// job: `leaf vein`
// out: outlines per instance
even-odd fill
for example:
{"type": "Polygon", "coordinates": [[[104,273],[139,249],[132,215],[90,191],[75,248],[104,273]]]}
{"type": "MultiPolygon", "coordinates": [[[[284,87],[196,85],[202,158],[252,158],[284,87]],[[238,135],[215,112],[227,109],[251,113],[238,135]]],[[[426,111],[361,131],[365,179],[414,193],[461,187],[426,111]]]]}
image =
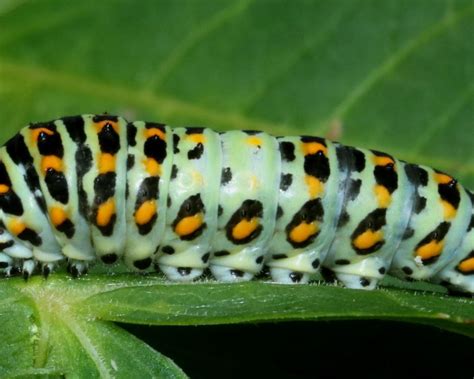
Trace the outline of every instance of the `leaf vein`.
{"type": "Polygon", "coordinates": [[[397,50],[379,65],[372,69],[346,97],[330,111],[328,116],[321,122],[318,130],[320,134],[324,134],[327,130],[334,119],[340,119],[382,79],[391,72],[420,47],[428,43],[459,23],[464,17],[473,16],[474,6],[470,6],[456,13],[451,14],[420,33],[414,38],[397,50]]]}
{"type": "Polygon", "coordinates": [[[69,328],[79,341],[92,360],[96,366],[100,374],[100,378],[113,378],[108,367],[104,363],[99,352],[87,334],[83,330],[80,326],[81,323],[78,324],[77,319],[73,320],[67,319],[69,318],[61,317],[65,325],[69,328]]]}
{"type": "Polygon", "coordinates": [[[471,100],[474,93],[474,85],[472,85],[465,91],[464,91],[457,96],[455,98],[448,106],[445,111],[436,118],[438,121],[429,125],[427,130],[423,133],[420,136],[417,143],[413,145],[412,149],[412,153],[416,155],[430,142],[437,132],[441,131],[449,126],[449,122],[462,108],[465,104],[471,100]]]}
{"type": "Polygon", "coordinates": [[[253,93],[255,94],[249,96],[249,99],[243,107],[242,113],[248,113],[267,92],[276,84],[278,80],[288,73],[310,52],[325,42],[331,37],[332,33],[336,31],[337,26],[341,24],[348,12],[353,9],[357,3],[354,1],[350,2],[346,2],[345,5],[349,5],[351,6],[344,7],[341,12],[333,17],[332,19],[320,33],[315,35],[308,41],[302,44],[304,45],[296,50],[294,55],[290,56],[286,63],[279,68],[268,78],[266,82],[262,83],[258,89],[253,93]]]}
{"type": "MultiPolygon", "coordinates": [[[[184,115],[206,122],[209,127],[217,125],[225,129],[245,129],[270,131],[275,135],[284,135],[290,126],[244,116],[239,113],[227,113],[192,104],[164,94],[158,94],[145,90],[139,90],[106,83],[100,83],[94,80],[73,75],[13,62],[0,55],[0,77],[8,78],[9,82],[13,78],[24,83],[25,79],[32,83],[40,84],[45,83],[68,91],[106,98],[113,98],[118,101],[124,102],[132,106],[143,106],[155,113],[159,117],[167,118],[177,114],[184,115]]],[[[467,173],[474,173],[474,163],[466,162],[460,166],[458,162],[443,158],[438,166],[446,166],[458,167],[458,172],[467,173]]],[[[436,158],[420,155],[415,157],[411,154],[404,154],[403,158],[409,160],[415,158],[419,161],[424,161],[425,164],[436,163],[436,158]]],[[[320,135],[325,134],[320,131],[320,135]]]]}
{"type": "Polygon", "coordinates": [[[239,0],[234,4],[206,20],[188,33],[188,34],[170,53],[165,61],[163,61],[155,76],[150,79],[149,82],[148,88],[155,88],[160,87],[163,82],[168,78],[170,74],[179,64],[189,52],[194,47],[201,41],[227,23],[228,21],[244,12],[253,0],[239,0]]]}

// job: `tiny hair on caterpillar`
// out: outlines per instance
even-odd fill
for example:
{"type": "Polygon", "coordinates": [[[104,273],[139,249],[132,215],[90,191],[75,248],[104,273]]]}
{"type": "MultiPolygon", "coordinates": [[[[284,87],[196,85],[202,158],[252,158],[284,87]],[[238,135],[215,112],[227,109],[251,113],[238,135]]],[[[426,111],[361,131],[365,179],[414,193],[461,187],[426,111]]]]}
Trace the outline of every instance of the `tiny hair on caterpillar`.
{"type": "Polygon", "coordinates": [[[26,126],[0,148],[0,271],[8,276],[21,271],[26,278],[39,271],[46,276],[62,262],[67,262],[69,271],[75,276],[83,274],[97,259],[109,265],[122,260],[131,271],[161,270],[172,281],[192,281],[202,276],[207,268],[218,281],[233,282],[253,279],[265,269],[273,281],[281,283],[306,283],[318,272],[334,277],[348,288],[373,289],[386,273],[407,280],[419,280],[439,283],[455,291],[474,294],[474,194],[446,173],[424,166],[404,162],[382,152],[346,146],[316,136],[273,136],[261,131],[237,130],[219,133],[204,127],[170,127],[164,124],[140,121],[128,122],[123,118],[105,114],[72,116],[26,126]]]}

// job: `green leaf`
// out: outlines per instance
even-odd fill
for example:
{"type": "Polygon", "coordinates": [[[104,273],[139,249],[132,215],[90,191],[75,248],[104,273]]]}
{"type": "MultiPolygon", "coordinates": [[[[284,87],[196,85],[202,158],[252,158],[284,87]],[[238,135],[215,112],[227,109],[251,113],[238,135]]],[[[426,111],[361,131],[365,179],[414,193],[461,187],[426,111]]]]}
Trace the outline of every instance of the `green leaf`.
{"type": "MultiPolygon", "coordinates": [[[[73,114],[105,112],[121,114],[130,119],[145,119],[177,125],[205,125],[218,129],[261,129],[276,134],[306,134],[327,136],[345,143],[387,151],[407,161],[431,165],[456,175],[468,186],[474,187],[473,121],[474,117],[474,48],[474,4],[471,0],[421,1],[403,0],[269,1],[234,0],[166,1],[87,0],[79,2],[6,0],[0,3],[0,142],[4,142],[25,124],[73,114]]],[[[116,327],[111,321],[159,325],[186,325],[232,323],[263,321],[378,318],[428,324],[473,337],[473,300],[447,296],[430,286],[407,291],[408,284],[389,281],[386,288],[368,293],[329,286],[283,286],[261,283],[226,285],[213,283],[169,284],[153,277],[95,275],[74,282],[56,274],[46,282],[37,277],[26,284],[17,279],[0,281],[0,320],[3,332],[0,342],[0,376],[59,376],[66,373],[77,376],[125,376],[138,370],[164,376],[184,375],[170,361],[116,327]]]]}
{"type": "Polygon", "coordinates": [[[148,325],[207,325],[305,320],[385,319],[432,325],[474,338],[474,301],[433,292],[420,292],[391,288],[368,291],[354,290],[328,285],[283,285],[260,282],[225,284],[208,281],[184,284],[169,283],[158,276],[151,275],[146,277],[128,274],[109,275],[98,274],[75,280],[59,272],[46,280],[37,276],[26,282],[20,278],[0,281],[0,295],[3,300],[0,320],[6,331],[0,346],[0,364],[2,376],[47,375],[66,375],[74,377],[129,377],[139,372],[146,377],[186,377],[170,360],[114,325],[110,321],[148,325]]]}
{"type": "MultiPolygon", "coordinates": [[[[59,275],[48,282],[38,277],[26,283],[20,278],[0,281],[1,310],[0,321],[4,331],[0,345],[0,377],[18,377],[48,375],[74,377],[129,378],[140,372],[144,377],[185,378],[184,373],[170,360],[152,349],[147,345],[109,322],[97,320],[81,311],[85,297],[79,293],[77,284],[69,278],[60,279],[59,275]]],[[[103,291],[108,287],[106,281],[102,281],[103,291]]]]}

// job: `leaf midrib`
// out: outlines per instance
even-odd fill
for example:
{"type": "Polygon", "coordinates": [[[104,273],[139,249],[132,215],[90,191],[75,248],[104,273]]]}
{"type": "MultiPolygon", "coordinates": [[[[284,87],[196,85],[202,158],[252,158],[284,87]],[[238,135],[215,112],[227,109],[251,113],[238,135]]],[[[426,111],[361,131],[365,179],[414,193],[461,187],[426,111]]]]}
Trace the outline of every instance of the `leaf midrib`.
{"type": "Polygon", "coordinates": [[[34,354],[34,368],[44,368],[48,361],[50,345],[50,328],[56,322],[61,323],[65,328],[71,332],[81,345],[94,363],[102,378],[112,378],[109,371],[102,361],[98,352],[93,343],[93,339],[88,337],[85,328],[81,328],[81,323],[95,321],[86,319],[82,313],[78,312],[80,301],[87,297],[82,298],[75,296],[75,291],[61,291],[61,287],[50,289],[48,293],[48,288],[37,288],[42,283],[36,283],[30,287],[26,282],[16,288],[28,296],[36,312],[39,339],[35,345],[34,354]]]}
{"type": "MultiPolygon", "coordinates": [[[[99,83],[97,81],[72,75],[16,63],[9,61],[4,57],[0,57],[0,71],[21,79],[23,82],[26,78],[32,81],[49,83],[64,89],[106,98],[111,97],[117,100],[125,102],[130,105],[146,106],[155,113],[159,110],[159,116],[166,118],[178,113],[201,119],[209,120],[209,126],[216,125],[224,125],[230,128],[237,129],[266,130],[270,131],[275,135],[283,135],[289,126],[284,124],[272,123],[258,119],[250,118],[237,113],[224,113],[210,110],[204,107],[194,105],[166,95],[158,95],[146,90],[134,90],[109,84],[99,83]]],[[[418,154],[416,158],[425,164],[440,168],[445,167],[459,167],[457,171],[461,174],[467,174],[474,173],[474,163],[462,164],[444,157],[440,158],[418,154]]],[[[408,160],[411,156],[408,152],[392,149],[392,153],[408,160]]]]}

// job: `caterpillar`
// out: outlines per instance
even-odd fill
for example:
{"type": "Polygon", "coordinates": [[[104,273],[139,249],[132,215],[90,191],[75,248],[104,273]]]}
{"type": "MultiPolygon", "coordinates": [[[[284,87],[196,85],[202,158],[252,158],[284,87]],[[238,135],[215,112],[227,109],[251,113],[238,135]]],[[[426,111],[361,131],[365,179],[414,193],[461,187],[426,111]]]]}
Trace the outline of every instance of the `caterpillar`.
{"type": "Polygon", "coordinates": [[[200,277],[207,268],[217,280],[227,282],[250,280],[266,267],[274,281],[282,283],[304,283],[321,270],[332,275],[349,288],[373,289],[387,273],[403,279],[436,282],[458,291],[474,294],[474,195],[446,173],[424,166],[407,163],[382,152],[346,146],[316,136],[272,136],[261,131],[238,130],[219,133],[203,127],[170,127],[164,124],[140,121],[128,122],[123,118],[106,114],[73,116],[26,126],[0,149],[0,270],[7,275],[20,271],[27,277],[37,270],[46,276],[61,262],[67,260],[72,275],[83,275],[91,263],[99,259],[109,265],[121,259],[133,272],[157,267],[172,281],[189,281],[200,277]]]}

